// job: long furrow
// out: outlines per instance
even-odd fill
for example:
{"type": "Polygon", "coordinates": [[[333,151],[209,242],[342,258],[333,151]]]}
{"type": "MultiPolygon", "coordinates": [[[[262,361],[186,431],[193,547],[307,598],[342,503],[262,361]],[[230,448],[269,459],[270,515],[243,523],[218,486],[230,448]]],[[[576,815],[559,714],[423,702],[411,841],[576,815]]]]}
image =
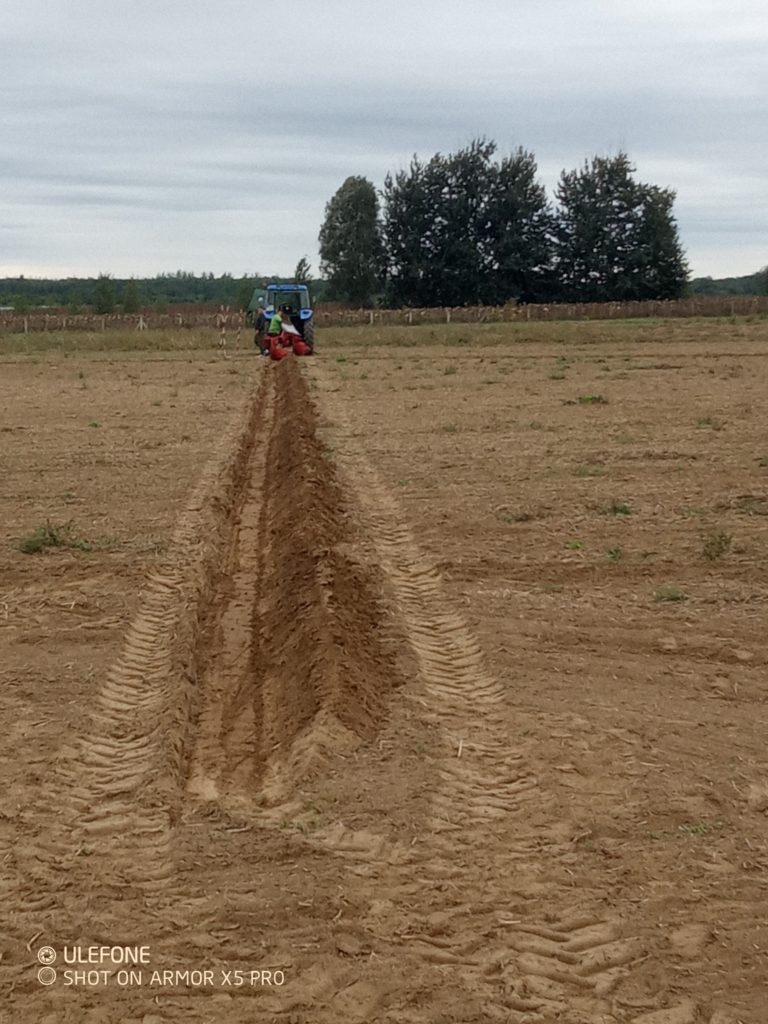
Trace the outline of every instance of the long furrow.
{"type": "Polygon", "coordinates": [[[258,818],[263,825],[282,821],[297,809],[295,790],[301,779],[322,772],[330,757],[356,749],[376,732],[398,674],[376,628],[381,618],[368,567],[355,558],[340,492],[316,435],[314,412],[296,363],[289,361],[269,371],[272,390],[262,426],[260,451],[254,458],[243,505],[223,572],[226,583],[214,614],[216,635],[205,660],[203,702],[187,791],[195,804],[210,800],[258,818]]]}
{"type": "MultiPolygon", "coordinates": [[[[403,629],[416,655],[423,692],[420,700],[425,718],[439,727],[442,743],[429,827],[418,856],[418,879],[404,875],[404,885],[411,896],[432,885],[452,881],[436,926],[431,915],[425,915],[422,931],[412,935],[413,948],[429,962],[457,965],[468,985],[485,996],[489,1020],[524,1022],[566,1021],[576,1023],[694,1024],[698,1008],[688,1002],[640,1016],[621,1000],[620,986],[649,954],[627,920],[608,909],[610,893],[575,891],[567,875],[572,831],[558,812],[553,795],[543,788],[536,766],[513,741],[515,723],[509,694],[488,667],[477,639],[446,595],[437,567],[419,548],[405,523],[403,514],[370,463],[355,431],[350,428],[344,407],[326,387],[322,409],[334,427],[333,441],[338,463],[366,523],[401,613],[403,629]]],[[[312,370],[322,381],[323,369],[312,370]]]]}
{"type": "Polygon", "coordinates": [[[275,392],[275,374],[267,373],[262,395],[258,442],[251,453],[242,500],[222,568],[221,583],[212,607],[213,633],[201,677],[201,706],[187,780],[187,795],[196,802],[216,801],[243,805],[256,790],[257,771],[261,761],[260,740],[261,724],[259,675],[253,617],[259,594],[263,548],[261,538],[268,439],[274,428],[275,392]]]}

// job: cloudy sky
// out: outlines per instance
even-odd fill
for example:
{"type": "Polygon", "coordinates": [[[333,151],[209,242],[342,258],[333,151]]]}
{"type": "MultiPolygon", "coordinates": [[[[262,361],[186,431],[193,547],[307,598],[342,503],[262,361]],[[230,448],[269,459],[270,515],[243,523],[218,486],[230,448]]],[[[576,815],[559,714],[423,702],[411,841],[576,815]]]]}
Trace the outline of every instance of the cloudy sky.
{"type": "Polygon", "coordinates": [[[289,273],[304,253],[317,269],[317,236],[326,201],[349,174],[363,174],[380,186],[387,171],[405,166],[414,152],[426,157],[459,148],[479,134],[494,138],[503,152],[522,145],[536,153],[543,182],[553,189],[560,172],[595,154],[627,150],[642,180],[676,189],[679,228],[694,276],[747,274],[768,263],[768,7],[764,0],[402,0],[372,3],[365,0],[205,0],[68,0],[67,4],[27,0],[5,6],[0,31],[0,276],[147,275],[179,269],[220,273],[289,273]]]}

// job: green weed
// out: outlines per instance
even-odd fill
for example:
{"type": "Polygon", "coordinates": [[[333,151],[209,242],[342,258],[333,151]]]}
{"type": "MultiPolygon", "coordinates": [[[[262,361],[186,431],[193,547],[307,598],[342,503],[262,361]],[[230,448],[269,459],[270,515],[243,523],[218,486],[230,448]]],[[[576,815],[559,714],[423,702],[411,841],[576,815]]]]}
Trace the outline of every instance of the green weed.
{"type": "Polygon", "coordinates": [[[62,548],[75,549],[90,553],[93,549],[93,545],[89,542],[73,536],[71,522],[54,526],[50,521],[46,521],[45,525],[38,527],[19,540],[18,549],[21,553],[30,554],[38,553],[48,548],[62,548]]]}
{"type": "Polygon", "coordinates": [[[622,515],[627,516],[631,514],[632,510],[630,505],[626,502],[620,501],[613,499],[610,504],[604,508],[605,514],[616,515],[622,515]]]}
{"type": "Polygon", "coordinates": [[[595,394],[593,395],[580,395],[577,400],[579,404],[585,405],[590,404],[608,404],[608,400],[603,394],[595,394]]]}
{"type": "Polygon", "coordinates": [[[733,539],[731,535],[721,530],[711,533],[706,539],[703,545],[702,554],[705,559],[712,561],[719,559],[731,549],[733,539]]]}
{"type": "Polygon", "coordinates": [[[663,584],[657,588],[654,594],[655,601],[660,602],[681,602],[687,600],[687,594],[683,589],[677,586],[669,584],[663,584]]]}
{"type": "Polygon", "coordinates": [[[701,428],[710,428],[713,430],[721,430],[724,426],[724,422],[717,417],[707,416],[698,419],[696,425],[701,428]]]}
{"type": "Polygon", "coordinates": [[[723,822],[719,821],[711,823],[701,821],[693,823],[683,823],[678,826],[678,832],[691,836],[702,836],[718,830],[723,827],[723,822]]]}

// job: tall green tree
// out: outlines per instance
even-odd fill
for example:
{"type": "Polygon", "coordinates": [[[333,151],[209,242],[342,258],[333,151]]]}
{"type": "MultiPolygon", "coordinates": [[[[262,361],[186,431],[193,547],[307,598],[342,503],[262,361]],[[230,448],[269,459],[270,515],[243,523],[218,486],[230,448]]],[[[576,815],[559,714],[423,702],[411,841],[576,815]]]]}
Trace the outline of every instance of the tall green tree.
{"type": "Polygon", "coordinates": [[[328,297],[363,305],[369,305],[380,285],[383,255],[380,230],[378,198],[373,184],[364,177],[352,176],[345,181],[326,205],[324,222],[319,232],[319,245],[321,260],[321,273],[328,277],[328,297]]]}
{"type": "Polygon", "coordinates": [[[572,301],[594,302],[622,300],[677,298],[684,293],[688,271],[672,210],[675,196],[673,191],[637,182],[633,176],[635,169],[625,152],[612,157],[595,157],[581,168],[563,172],[556,193],[558,204],[555,253],[555,268],[563,298],[572,301]]]}
{"type": "Polygon", "coordinates": [[[141,307],[141,298],[137,282],[132,278],[125,283],[122,292],[122,308],[125,313],[137,313],[141,307]]]}
{"type": "Polygon", "coordinates": [[[415,155],[408,169],[386,177],[384,188],[384,232],[387,260],[388,292],[393,303],[425,306],[469,304],[479,301],[482,284],[484,252],[483,237],[494,143],[478,138],[464,149],[453,155],[436,154],[424,164],[415,155]]]}
{"type": "Polygon", "coordinates": [[[495,161],[496,143],[480,138],[452,155],[437,154],[424,164],[415,156],[408,169],[384,179],[384,223],[389,297],[396,304],[453,306],[482,303],[502,303],[513,298],[529,300],[543,296],[551,263],[552,216],[543,186],[536,181],[537,168],[533,155],[521,149],[500,161],[495,161]]]}
{"type": "Polygon", "coordinates": [[[94,287],[94,309],[97,314],[108,314],[114,312],[115,302],[115,293],[114,282],[109,274],[99,274],[94,287]]]}
{"type": "Polygon", "coordinates": [[[307,284],[311,282],[311,267],[305,254],[297,263],[294,273],[294,282],[301,283],[307,284]]]}
{"type": "Polygon", "coordinates": [[[239,310],[243,311],[248,309],[256,284],[256,280],[247,276],[243,276],[238,283],[236,299],[236,305],[239,310]]]}
{"type": "Polygon", "coordinates": [[[525,302],[545,301],[553,295],[552,257],[554,218],[544,185],[537,178],[538,169],[534,155],[520,147],[509,156],[503,158],[493,167],[487,204],[485,255],[481,293],[482,302],[500,304],[513,299],[525,302]]]}

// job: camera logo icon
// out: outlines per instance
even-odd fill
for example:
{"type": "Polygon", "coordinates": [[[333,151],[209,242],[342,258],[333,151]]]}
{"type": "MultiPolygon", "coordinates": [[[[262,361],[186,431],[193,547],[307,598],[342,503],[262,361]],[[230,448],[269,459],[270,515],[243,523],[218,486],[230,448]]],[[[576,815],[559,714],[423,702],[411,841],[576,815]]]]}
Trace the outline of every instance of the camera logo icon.
{"type": "Polygon", "coordinates": [[[38,951],[38,959],[40,963],[46,966],[49,966],[54,963],[57,957],[56,951],[50,946],[43,946],[38,951]]]}

